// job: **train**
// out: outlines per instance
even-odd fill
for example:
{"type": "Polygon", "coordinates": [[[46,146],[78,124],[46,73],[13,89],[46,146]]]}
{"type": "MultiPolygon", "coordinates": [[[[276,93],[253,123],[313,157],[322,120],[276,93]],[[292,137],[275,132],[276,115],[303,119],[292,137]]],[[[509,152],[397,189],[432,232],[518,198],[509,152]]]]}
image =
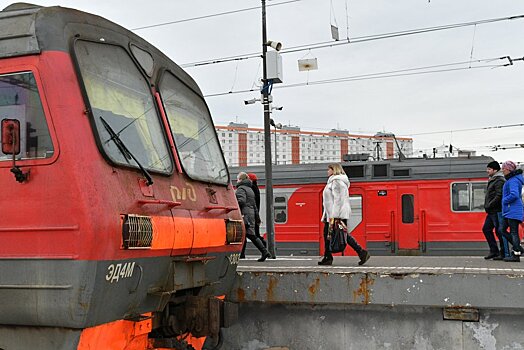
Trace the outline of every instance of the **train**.
{"type": "Polygon", "coordinates": [[[234,282],[245,230],[226,163],[222,154],[209,109],[197,84],[188,74],[158,49],[134,33],[102,17],[68,8],[15,3],[0,11],[0,114],[1,126],[0,179],[2,186],[0,237],[0,348],[4,350],[49,349],[102,349],[106,350],[185,349],[215,348],[220,344],[220,329],[235,323],[239,307],[224,298],[234,282]]]}
{"type": "MultiPolygon", "coordinates": [[[[348,224],[348,229],[358,242],[373,255],[391,256],[402,255],[481,255],[487,252],[488,247],[481,229],[485,218],[484,203],[487,180],[486,166],[494,158],[483,156],[473,156],[462,158],[415,158],[372,161],[340,162],[351,182],[349,191],[352,214],[348,224]]],[[[316,256],[323,254],[323,225],[320,221],[322,213],[322,192],[327,180],[327,163],[273,165],[275,237],[277,255],[316,256]]],[[[261,218],[265,218],[266,202],[264,187],[265,172],[263,166],[230,167],[231,174],[243,171],[255,173],[259,179],[258,184],[261,189],[261,218]]],[[[349,255],[356,254],[349,248],[342,254],[349,255]]],[[[254,252],[249,244],[247,254],[254,252]]],[[[266,232],[263,222],[260,232],[266,232]]]]}

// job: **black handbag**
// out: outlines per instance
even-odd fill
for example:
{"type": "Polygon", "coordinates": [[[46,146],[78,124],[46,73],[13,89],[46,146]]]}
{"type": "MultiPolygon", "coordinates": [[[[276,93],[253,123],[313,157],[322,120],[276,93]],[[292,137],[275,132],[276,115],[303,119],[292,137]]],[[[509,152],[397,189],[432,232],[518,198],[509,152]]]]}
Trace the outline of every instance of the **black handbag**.
{"type": "Polygon", "coordinates": [[[347,245],[347,231],[348,233],[347,227],[344,222],[340,219],[334,219],[333,223],[330,225],[328,233],[328,238],[330,246],[330,251],[333,253],[339,253],[344,251],[347,245]]]}

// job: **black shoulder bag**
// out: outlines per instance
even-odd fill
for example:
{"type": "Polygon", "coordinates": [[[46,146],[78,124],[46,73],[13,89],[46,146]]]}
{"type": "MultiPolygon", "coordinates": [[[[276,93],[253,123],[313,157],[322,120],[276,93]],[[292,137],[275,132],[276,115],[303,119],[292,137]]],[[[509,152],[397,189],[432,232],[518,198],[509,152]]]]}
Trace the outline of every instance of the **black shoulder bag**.
{"type": "Polygon", "coordinates": [[[333,223],[330,225],[328,233],[328,239],[330,243],[330,249],[332,253],[336,253],[343,252],[347,245],[347,231],[348,233],[347,227],[341,219],[334,219],[333,223]]]}

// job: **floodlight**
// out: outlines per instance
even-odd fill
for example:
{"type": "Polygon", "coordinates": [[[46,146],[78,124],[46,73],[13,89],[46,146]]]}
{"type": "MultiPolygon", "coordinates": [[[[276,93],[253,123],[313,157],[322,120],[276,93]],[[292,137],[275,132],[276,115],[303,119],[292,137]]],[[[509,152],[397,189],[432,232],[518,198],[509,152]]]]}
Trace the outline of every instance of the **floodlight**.
{"type": "Polygon", "coordinates": [[[271,47],[277,51],[280,51],[282,47],[282,43],[281,42],[273,41],[267,41],[266,45],[271,47]]]}

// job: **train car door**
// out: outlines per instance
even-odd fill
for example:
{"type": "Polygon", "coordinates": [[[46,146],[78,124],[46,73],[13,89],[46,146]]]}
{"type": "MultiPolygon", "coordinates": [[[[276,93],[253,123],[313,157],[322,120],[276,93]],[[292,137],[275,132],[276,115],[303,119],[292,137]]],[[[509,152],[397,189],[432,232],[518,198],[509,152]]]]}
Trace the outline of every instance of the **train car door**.
{"type": "Polygon", "coordinates": [[[419,249],[419,226],[418,205],[417,186],[399,186],[397,191],[398,205],[397,235],[398,239],[398,249],[403,250],[408,250],[419,249]]]}

